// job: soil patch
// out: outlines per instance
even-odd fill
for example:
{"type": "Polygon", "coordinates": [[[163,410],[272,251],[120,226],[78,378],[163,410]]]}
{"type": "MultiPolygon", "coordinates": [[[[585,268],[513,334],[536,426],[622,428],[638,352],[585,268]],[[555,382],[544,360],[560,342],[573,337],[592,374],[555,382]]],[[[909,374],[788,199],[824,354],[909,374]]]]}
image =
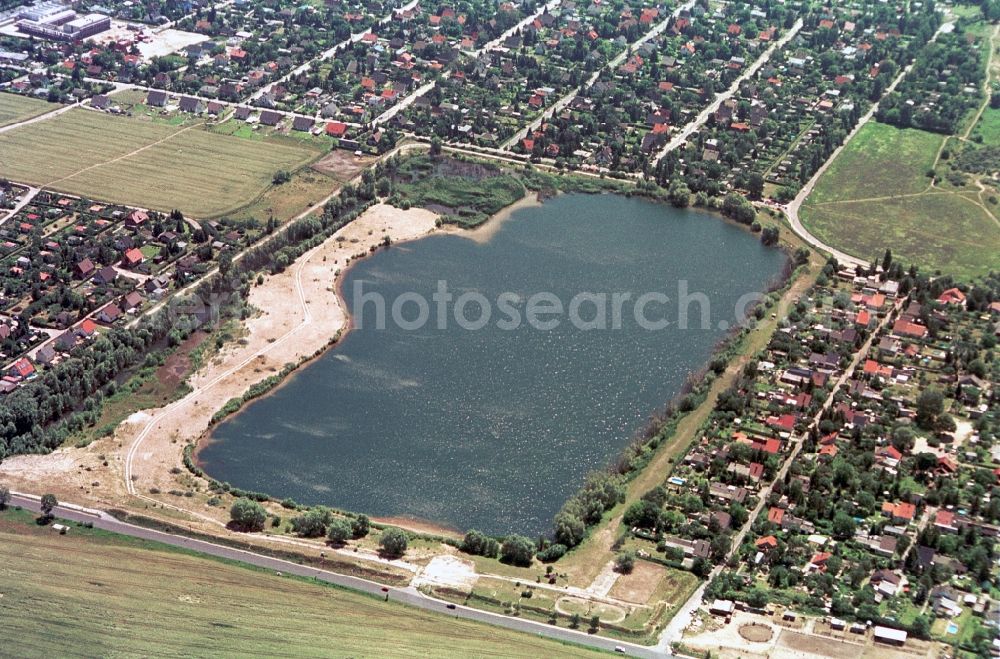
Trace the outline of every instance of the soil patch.
{"type": "Polygon", "coordinates": [[[740,636],[751,642],[767,642],[773,637],[773,629],[767,625],[751,623],[740,626],[739,631],[740,636]]]}

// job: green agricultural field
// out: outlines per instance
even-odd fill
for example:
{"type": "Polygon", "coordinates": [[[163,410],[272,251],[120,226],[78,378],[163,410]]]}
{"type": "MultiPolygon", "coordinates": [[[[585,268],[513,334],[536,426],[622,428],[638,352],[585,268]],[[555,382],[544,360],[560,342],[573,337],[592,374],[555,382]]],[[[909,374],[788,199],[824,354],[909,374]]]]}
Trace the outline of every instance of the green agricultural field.
{"type": "Polygon", "coordinates": [[[30,658],[74,655],[183,657],[190,656],[418,656],[453,657],[518,655],[554,657],[591,656],[587,650],[532,636],[403,606],[361,594],[202,557],[150,543],[74,526],[66,536],[33,524],[28,514],[11,511],[0,514],[0,552],[5,557],[0,592],[0,616],[4,620],[6,653],[30,658]]]}
{"type": "Polygon", "coordinates": [[[34,98],[8,93],[0,93],[0,126],[4,126],[21,121],[58,109],[61,105],[34,98]]]}
{"type": "Polygon", "coordinates": [[[0,134],[0,176],[49,188],[109,201],[165,210],[177,208],[194,217],[216,217],[235,210],[252,202],[270,186],[274,173],[279,170],[294,170],[319,157],[320,151],[305,145],[233,138],[202,129],[199,125],[174,126],[77,109],[51,119],[0,134]]]}
{"type": "MultiPolygon", "coordinates": [[[[915,129],[901,129],[873,122],[865,126],[829,167],[801,208],[802,222],[810,232],[829,245],[866,259],[877,258],[889,247],[903,263],[915,263],[926,270],[938,270],[962,278],[971,279],[1000,268],[1000,221],[996,216],[996,208],[983,200],[974,186],[956,188],[943,183],[934,186],[925,173],[935,165],[943,137],[915,129]]],[[[936,169],[944,170],[939,162],[936,169]]]]}

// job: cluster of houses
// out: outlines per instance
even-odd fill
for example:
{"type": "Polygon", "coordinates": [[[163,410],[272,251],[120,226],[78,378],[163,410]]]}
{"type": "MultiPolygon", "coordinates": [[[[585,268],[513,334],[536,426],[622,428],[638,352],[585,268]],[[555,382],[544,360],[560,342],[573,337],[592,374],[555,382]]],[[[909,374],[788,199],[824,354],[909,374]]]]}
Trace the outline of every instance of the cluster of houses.
{"type": "Polygon", "coordinates": [[[746,189],[749,173],[758,172],[768,182],[794,192],[810,177],[839,142],[831,141],[832,134],[854,124],[894,74],[883,63],[903,60],[913,35],[901,33],[898,25],[906,25],[904,7],[883,23],[846,6],[816,7],[804,16],[805,27],[741,86],[737,95],[720,105],[706,126],[693,136],[676,157],[684,161],[682,169],[691,189],[701,189],[702,182],[713,181],[726,188],[746,189]]]}
{"type": "MultiPolygon", "coordinates": [[[[656,155],[667,142],[670,134],[693,119],[715,91],[729,86],[761,49],[778,36],[779,15],[769,16],[765,8],[729,4],[710,13],[698,5],[669,19],[665,30],[640,44],[616,68],[608,68],[562,112],[515,146],[515,150],[537,157],[560,158],[586,168],[640,169],[656,155]]],[[[638,21],[645,29],[667,17],[654,9],[641,11],[638,21]]]]}
{"type": "MultiPolygon", "coordinates": [[[[996,443],[995,389],[999,376],[971,357],[959,363],[954,354],[975,349],[969,337],[991,337],[1000,317],[1000,301],[973,307],[967,290],[931,282],[905,294],[884,274],[843,270],[807,293],[756,363],[755,374],[721,397],[709,429],[672,472],[667,487],[700,496],[705,505],[701,516],[735,512],[732,501],[745,508],[760,504],[760,515],[748,521],[749,529],[721,583],[712,585],[709,613],[729,619],[737,608],[768,613],[747,603],[765,601],[783,604],[783,625],[796,619],[795,608],[812,615],[825,614],[823,633],[869,634],[878,643],[903,646],[911,635],[952,643],[984,627],[995,638],[1000,605],[990,594],[998,579],[994,545],[1000,532],[1000,444],[996,443]],[[929,420],[924,395],[929,389],[941,392],[944,403],[929,420]],[[801,446],[784,475],[774,473],[774,454],[785,462],[796,443],[801,446]],[[843,378],[842,387],[831,393],[830,383],[843,378]],[[826,410],[816,407],[833,395],[826,410]],[[992,423],[972,425],[987,415],[992,423]],[[748,442],[753,451],[737,449],[748,442]]],[[[706,541],[657,533],[661,549],[714,559],[706,541]]],[[[681,496],[670,496],[666,506],[685,501],[681,496]]],[[[994,641],[990,651],[1000,654],[1000,642],[994,641]]]]}
{"type": "MultiPolygon", "coordinates": [[[[527,24],[507,36],[493,47],[459,58],[451,68],[440,75],[435,92],[418,98],[398,120],[400,128],[436,134],[448,140],[496,147],[513,135],[525,124],[533,120],[576,88],[586,84],[594,72],[606,64],[668,13],[665,5],[650,5],[640,2],[606,3],[567,0],[550,11],[544,11],[527,24]]],[[[462,51],[466,47],[459,43],[456,47],[462,51]]]]}
{"type": "Polygon", "coordinates": [[[34,375],[36,367],[56,363],[63,355],[92,339],[98,326],[109,327],[125,323],[166,296],[179,283],[187,283],[207,271],[216,255],[248,243],[245,232],[230,230],[216,221],[203,222],[197,232],[182,218],[42,191],[0,228],[0,347],[4,361],[15,360],[7,369],[5,390],[34,375]]]}

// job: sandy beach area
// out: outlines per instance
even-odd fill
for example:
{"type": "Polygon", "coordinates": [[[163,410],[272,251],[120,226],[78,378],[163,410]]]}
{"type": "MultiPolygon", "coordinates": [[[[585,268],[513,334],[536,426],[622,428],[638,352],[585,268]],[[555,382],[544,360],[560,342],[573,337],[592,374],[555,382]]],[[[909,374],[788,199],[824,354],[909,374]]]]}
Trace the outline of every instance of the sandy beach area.
{"type": "Polygon", "coordinates": [[[423,209],[402,210],[379,203],[283,271],[250,290],[249,303],[260,312],[246,321],[242,340],[230,344],[188,379],[192,392],[168,406],[140,411],[119,426],[113,437],[99,440],[84,448],[63,448],[47,455],[27,455],[8,458],[0,466],[0,479],[13,490],[39,493],[49,490],[62,499],[96,507],[157,508],[159,514],[188,520],[182,509],[197,517],[195,524],[216,533],[228,517],[228,510],[205,505],[209,493],[201,492],[192,497],[178,497],[169,491],[189,491],[197,480],[183,468],[183,446],[202,437],[214,413],[231,399],[239,397],[252,385],[276,373],[290,363],[298,363],[326,347],[347,322],[347,314],[336,292],[336,277],[354,258],[363,257],[388,234],[394,244],[416,239],[435,231],[436,214],[423,209]],[[135,494],[129,494],[125,479],[131,479],[135,494]],[[131,470],[126,474],[126,461],[131,453],[131,470]]]}

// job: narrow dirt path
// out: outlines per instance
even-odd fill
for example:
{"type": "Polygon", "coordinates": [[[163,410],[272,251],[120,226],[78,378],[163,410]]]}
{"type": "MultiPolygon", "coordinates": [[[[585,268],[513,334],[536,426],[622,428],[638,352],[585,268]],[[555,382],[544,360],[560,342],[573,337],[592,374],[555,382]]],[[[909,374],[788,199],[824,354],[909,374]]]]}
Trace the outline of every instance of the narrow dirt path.
{"type": "Polygon", "coordinates": [[[203,126],[205,122],[199,122],[180,129],[161,139],[138,148],[115,158],[88,166],[74,173],[46,183],[42,187],[50,187],[77,176],[91,170],[111,164],[128,158],[148,149],[168,141],[180,134],[192,129],[203,126]]]}

